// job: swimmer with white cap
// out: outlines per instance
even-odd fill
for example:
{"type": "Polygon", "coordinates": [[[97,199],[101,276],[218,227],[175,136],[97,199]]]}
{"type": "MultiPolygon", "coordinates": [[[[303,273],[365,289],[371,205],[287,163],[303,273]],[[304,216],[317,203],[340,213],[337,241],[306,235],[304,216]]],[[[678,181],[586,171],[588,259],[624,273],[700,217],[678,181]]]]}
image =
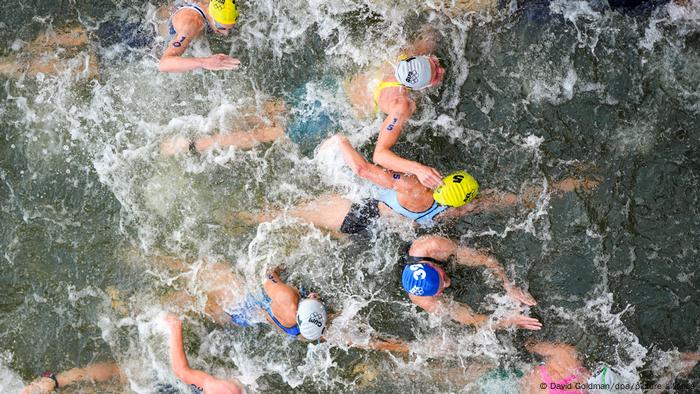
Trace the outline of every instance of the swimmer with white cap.
{"type": "Polygon", "coordinates": [[[198,1],[185,4],[177,8],[170,18],[168,24],[168,44],[159,62],[159,72],[186,72],[199,69],[216,70],[234,70],[239,67],[240,61],[225,54],[217,54],[206,57],[182,57],[192,40],[200,36],[204,31],[209,30],[218,35],[227,36],[234,27],[238,17],[238,13],[234,0],[213,0],[209,1],[198,1]]]}
{"type": "Polygon", "coordinates": [[[400,157],[391,150],[397,142],[406,123],[417,109],[411,92],[425,91],[440,84],[445,74],[445,70],[436,56],[431,54],[434,50],[435,40],[430,33],[425,33],[416,41],[403,50],[404,58],[377,73],[360,74],[346,84],[345,91],[358,114],[386,114],[386,118],[382,122],[372,160],[387,169],[402,173],[414,174],[426,188],[434,189],[441,185],[442,175],[435,169],[417,162],[400,157]]]}
{"type": "MultiPolygon", "coordinates": [[[[195,289],[201,290],[204,294],[195,295],[182,291],[170,293],[165,302],[166,306],[181,313],[191,310],[201,313],[221,325],[232,323],[241,327],[251,327],[260,324],[268,324],[291,338],[303,341],[320,341],[330,321],[324,304],[317,293],[307,293],[284,282],[280,276],[281,271],[278,267],[266,273],[260,289],[252,292],[246,289],[244,279],[232,270],[229,264],[199,262],[195,270],[174,258],[160,257],[154,261],[177,271],[177,277],[190,284],[194,283],[195,289]],[[197,297],[206,299],[203,311],[197,297]]],[[[405,352],[404,346],[393,341],[379,338],[372,338],[365,344],[355,344],[344,338],[348,346],[372,349],[405,352]]]]}

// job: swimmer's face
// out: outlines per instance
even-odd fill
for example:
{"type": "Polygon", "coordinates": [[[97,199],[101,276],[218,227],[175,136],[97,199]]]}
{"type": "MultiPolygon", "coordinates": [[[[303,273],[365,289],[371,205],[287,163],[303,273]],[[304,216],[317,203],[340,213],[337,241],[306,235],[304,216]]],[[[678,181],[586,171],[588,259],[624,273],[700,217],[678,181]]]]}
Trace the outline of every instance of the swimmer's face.
{"type": "Polygon", "coordinates": [[[213,29],[214,33],[218,35],[224,36],[228,36],[234,26],[233,24],[227,25],[229,24],[221,24],[215,21],[214,20],[213,29]]]}
{"type": "Polygon", "coordinates": [[[320,297],[318,293],[312,292],[306,297],[307,299],[320,300],[320,297]]]}
{"type": "Polygon", "coordinates": [[[435,269],[438,273],[440,277],[440,285],[439,289],[435,295],[435,297],[441,295],[443,291],[451,285],[451,280],[444,270],[439,266],[431,263],[428,264],[435,269]]]}
{"type": "Polygon", "coordinates": [[[440,64],[439,59],[435,56],[429,56],[429,60],[431,64],[431,79],[430,86],[435,86],[441,83],[444,76],[445,70],[440,64]]]}

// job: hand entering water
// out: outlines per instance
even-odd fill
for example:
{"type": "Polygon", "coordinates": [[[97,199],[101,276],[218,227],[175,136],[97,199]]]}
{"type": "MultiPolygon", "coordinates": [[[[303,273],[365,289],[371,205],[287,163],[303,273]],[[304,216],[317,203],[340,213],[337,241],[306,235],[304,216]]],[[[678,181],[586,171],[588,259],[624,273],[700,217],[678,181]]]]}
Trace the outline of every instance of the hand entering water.
{"type": "Polygon", "coordinates": [[[209,70],[233,70],[237,69],[240,65],[240,60],[229,56],[224,54],[217,54],[203,59],[202,64],[202,68],[209,70]]]}
{"type": "Polygon", "coordinates": [[[514,299],[524,304],[529,306],[533,306],[537,304],[537,303],[533,296],[528,293],[527,291],[514,286],[510,286],[507,290],[508,295],[514,299]]]}
{"type": "Polygon", "coordinates": [[[506,318],[497,323],[496,326],[497,329],[504,329],[509,327],[513,327],[521,329],[534,330],[536,331],[542,329],[542,323],[538,319],[518,314],[506,318]]]}

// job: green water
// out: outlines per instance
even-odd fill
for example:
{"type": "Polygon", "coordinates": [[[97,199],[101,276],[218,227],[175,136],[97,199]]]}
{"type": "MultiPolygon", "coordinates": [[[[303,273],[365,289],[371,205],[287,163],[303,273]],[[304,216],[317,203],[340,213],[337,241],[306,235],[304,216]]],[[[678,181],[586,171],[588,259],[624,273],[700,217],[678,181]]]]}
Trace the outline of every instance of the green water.
{"type": "MultiPolygon", "coordinates": [[[[11,54],[18,39],[27,43],[49,26],[84,25],[91,33],[87,49],[99,55],[100,76],[92,81],[48,76],[42,79],[0,77],[0,360],[0,378],[30,381],[44,370],[63,370],[101,360],[115,360],[125,368],[133,391],[150,393],[158,382],[174,384],[157,321],[168,280],[153,265],[152,256],[165,255],[189,261],[204,257],[229,261],[253,283],[265,268],[284,262],[292,280],[320,292],[332,310],[347,313],[341,328],[361,337],[372,333],[415,341],[409,358],[333,346],[292,343],[267,327],[242,330],[189,320],[186,336],[191,363],[208,371],[237,376],[253,390],[264,392],[313,392],[468,391],[476,389],[448,373],[475,360],[518,365],[528,362],[521,345],[528,338],[572,343],[586,356],[586,366],[600,361],[640,370],[657,352],[698,350],[700,319],[698,260],[700,221],[698,209],[700,78],[700,4],[693,2],[683,18],[667,5],[637,16],[609,10],[592,0],[590,10],[578,2],[554,2],[550,11],[535,19],[522,1],[518,11],[449,17],[429,7],[417,16],[412,6],[358,1],[333,2],[263,2],[242,4],[242,22],[231,40],[212,39],[194,51],[231,51],[245,64],[240,72],[163,75],[156,71],[157,45],[128,49],[97,33],[102,23],[127,20],[146,28],[157,4],[144,6],[139,2],[57,2],[26,8],[11,0],[0,17],[0,54],[11,54]],[[161,158],[157,147],[165,137],[215,128],[231,115],[274,97],[288,98],[309,81],[328,105],[340,108],[342,132],[353,137],[367,157],[371,152],[379,122],[355,119],[335,84],[378,58],[385,59],[414,34],[421,22],[440,30],[438,56],[449,66],[444,86],[418,100],[418,112],[395,151],[445,172],[467,167],[483,186],[516,192],[571,176],[597,176],[602,182],[594,192],[545,197],[533,206],[462,218],[454,225],[431,230],[491,251],[540,303],[530,311],[546,325],[542,333],[504,333],[488,337],[414,310],[400,290],[398,260],[410,240],[426,231],[390,224],[370,242],[356,243],[332,239],[320,231],[293,222],[277,221],[257,227],[227,223],[227,214],[269,206],[286,207],[336,186],[353,193],[363,190],[353,178],[336,180],[312,158],[314,145],[284,141],[247,151],[225,151],[199,157],[161,158]],[[125,305],[127,312],[116,307],[113,298],[125,305]]],[[[485,313],[500,308],[499,287],[480,270],[451,267],[453,286],[449,295],[485,313]]]]}

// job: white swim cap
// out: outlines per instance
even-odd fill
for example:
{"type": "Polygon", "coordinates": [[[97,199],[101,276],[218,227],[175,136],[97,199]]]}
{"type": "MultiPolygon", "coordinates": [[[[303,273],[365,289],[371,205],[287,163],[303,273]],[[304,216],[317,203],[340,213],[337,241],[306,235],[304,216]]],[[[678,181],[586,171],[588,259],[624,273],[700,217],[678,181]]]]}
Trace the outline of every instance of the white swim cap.
{"type": "Polygon", "coordinates": [[[432,74],[431,63],[428,56],[419,56],[406,59],[401,61],[396,68],[395,77],[400,84],[415,90],[420,90],[429,87],[432,79],[432,74]]]}
{"type": "Polygon", "coordinates": [[[615,392],[614,388],[616,383],[621,383],[623,380],[621,374],[611,367],[606,364],[601,364],[590,377],[587,382],[590,393],[615,392]]]}
{"type": "Polygon", "coordinates": [[[304,299],[298,304],[297,318],[297,322],[301,335],[308,340],[316,340],[320,338],[325,328],[327,316],[324,305],[319,301],[315,299],[304,299]]]}

